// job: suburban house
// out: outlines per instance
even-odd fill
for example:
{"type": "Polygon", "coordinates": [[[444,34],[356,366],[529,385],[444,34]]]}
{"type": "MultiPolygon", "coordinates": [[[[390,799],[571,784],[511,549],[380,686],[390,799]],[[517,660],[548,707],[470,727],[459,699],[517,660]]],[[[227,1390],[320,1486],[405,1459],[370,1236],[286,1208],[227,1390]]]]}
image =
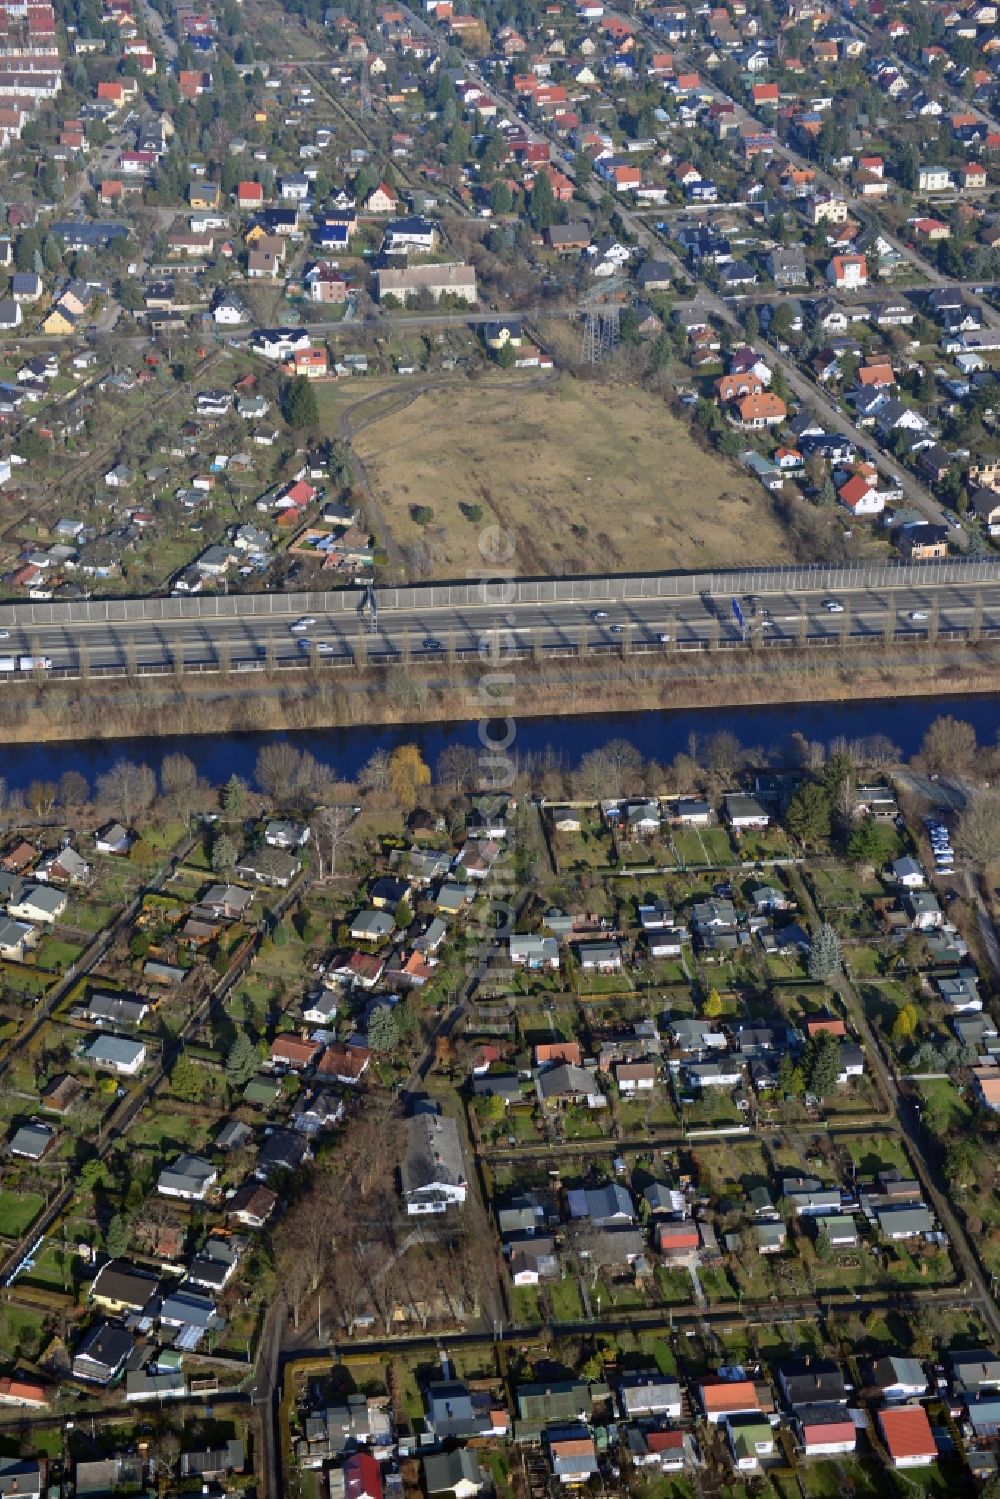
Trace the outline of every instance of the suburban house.
{"type": "Polygon", "coordinates": [[[558,941],[554,937],[532,936],[513,936],[509,937],[509,955],[511,963],[514,967],[525,967],[531,969],[558,969],[560,964],[558,941]]]}
{"type": "Polygon", "coordinates": [[[136,1076],[146,1063],[146,1048],[143,1043],[109,1035],[98,1034],[81,1052],[82,1059],[98,1069],[115,1072],[124,1076],[136,1076]]]}
{"type": "Polygon", "coordinates": [[[898,1469],[928,1466],[938,1459],[938,1450],[925,1408],[921,1405],[889,1406],[878,1412],[878,1421],[884,1443],[893,1466],[898,1469]]]}
{"type": "Polygon", "coordinates": [[[45,885],[27,885],[22,888],[17,896],[8,902],[7,910],[10,917],[18,921],[53,924],[62,916],[68,904],[68,895],[64,892],[45,885]]]}
{"type": "Polygon", "coordinates": [[[478,299],[475,268],[462,262],[453,262],[434,265],[416,265],[403,268],[378,268],[375,273],[376,295],[378,301],[383,304],[387,297],[393,297],[403,306],[424,294],[435,304],[446,298],[453,299],[457,304],[474,305],[478,299]]]}
{"type": "Polygon", "coordinates": [[[467,1189],[467,1179],[458,1129],[453,1118],[433,1112],[421,1111],[406,1121],[406,1152],[401,1168],[402,1195],[408,1216],[431,1213],[437,1214],[446,1212],[449,1206],[464,1205],[467,1189]]]}
{"type": "Polygon", "coordinates": [[[174,1197],[187,1201],[203,1201],[218,1178],[218,1169],[201,1157],[182,1153],[171,1166],[163,1168],[157,1180],[157,1190],[161,1195],[174,1197]]]}
{"type": "Polygon", "coordinates": [[[762,1409],[759,1396],[753,1381],[712,1377],[702,1380],[698,1387],[699,1398],[705,1417],[710,1424],[715,1425],[728,1420],[733,1416],[744,1415],[760,1416],[762,1409]]]}
{"type": "Polygon", "coordinates": [[[847,291],[859,289],[868,285],[868,269],[867,260],[864,255],[837,255],[832,258],[826,269],[826,278],[836,289],[847,291]]]}

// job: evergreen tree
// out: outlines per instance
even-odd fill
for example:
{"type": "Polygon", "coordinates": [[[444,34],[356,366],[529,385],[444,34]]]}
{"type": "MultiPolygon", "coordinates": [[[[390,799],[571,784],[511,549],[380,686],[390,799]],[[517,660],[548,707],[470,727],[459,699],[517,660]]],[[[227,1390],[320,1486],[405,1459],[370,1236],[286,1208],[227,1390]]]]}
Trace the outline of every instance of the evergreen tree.
{"type": "Polygon", "coordinates": [[[318,426],[319,415],[315,392],[306,376],[297,376],[285,387],[284,398],[284,414],[290,426],[296,430],[318,426]]]}
{"type": "Polygon", "coordinates": [[[126,1254],[130,1240],[130,1227],[127,1219],[122,1214],[116,1214],[109,1223],[105,1238],[106,1251],[111,1258],[119,1258],[126,1254]]]}
{"type": "Polygon", "coordinates": [[[867,814],[852,832],[847,843],[847,855],[851,862],[857,865],[872,865],[877,867],[884,862],[888,855],[890,832],[880,824],[873,815],[867,814]]]}
{"type": "Polygon", "coordinates": [[[213,872],[218,874],[232,868],[238,855],[238,850],[235,840],[225,832],[218,834],[213,840],[211,852],[211,865],[213,872]]]}
{"type": "Polygon", "coordinates": [[[808,1089],[820,1099],[828,1097],[836,1091],[840,1069],[840,1046],[838,1038],[827,1032],[821,1032],[810,1041],[805,1060],[805,1077],[808,1089]]]}
{"type": "Polygon", "coordinates": [[[367,1036],[369,1046],[372,1051],[381,1054],[387,1054],[395,1050],[399,1043],[399,1028],[393,1008],[385,1005],[380,1005],[374,1011],[369,1022],[367,1036]]]}
{"type": "Polygon", "coordinates": [[[831,828],[831,799],[825,788],[815,782],[806,781],[801,784],[789,802],[785,819],[788,830],[802,843],[816,843],[829,837],[831,828]]]}
{"type": "Polygon", "coordinates": [[[187,1055],[182,1053],[177,1060],[170,1074],[170,1086],[175,1096],[186,1102],[197,1102],[202,1096],[204,1088],[204,1075],[199,1067],[187,1055]]]}
{"type": "Polygon", "coordinates": [[[828,981],[836,977],[841,971],[841,956],[839,939],[835,930],[829,923],[823,922],[812,940],[809,952],[807,965],[810,978],[816,981],[828,981]]]}
{"type": "Polygon", "coordinates": [[[259,1059],[256,1049],[245,1030],[240,1030],[237,1034],[227,1058],[225,1066],[226,1078],[232,1088],[240,1091],[256,1076],[259,1065],[259,1059]]]}
{"type": "Polygon", "coordinates": [[[498,181],[492,186],[490,201],[491,212],[495,215],[502,216],[510,213],[513,206],[513,198],[509,187],[505,181],[498,181]]]}
{"type": "Polygon", "coordinates": [[[223,788],[221,801],[223,809],[230,817],[237,818],[242,816],[246,801],[246,785],[239,776],[233,773],[223,788]]]}
{"type": "Polygon", "coordinates": [[[540,231],[551,226],[555,218],[555,199],[551,180],[547,172],[540,170],[535,177],[532,186],[530,198],[530,216],[533,227],[540,231]]]}

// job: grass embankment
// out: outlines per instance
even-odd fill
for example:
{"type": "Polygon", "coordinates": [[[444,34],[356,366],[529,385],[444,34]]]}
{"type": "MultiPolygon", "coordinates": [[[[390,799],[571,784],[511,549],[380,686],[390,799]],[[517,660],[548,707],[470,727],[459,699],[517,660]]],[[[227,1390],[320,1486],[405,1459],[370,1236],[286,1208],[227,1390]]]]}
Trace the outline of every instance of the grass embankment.
{"type": "MultiPolygon", "coordinates": [[[[437,664],[433,666],[356,670],[282,671],[272,678],[241,675],[144,679],[139,688],[125,680],[80,683],[7,684],[0,742],[12,743],[224,733],[475,720],[488,711],[477,690],[480,668],[437,664]]],[[[740,651],[721,655],[652,656],[512,662],[513,703],[499,711],[518,717],[592,715],[597,702],[601,713],[749,705],[986,693],[1000,691],[1000,646],[981,645],[944,651],[898,647],[886,652],[844,650],[756,655],[740,651]]]]}
{"type": "Polygon", "coordinates": [[[532,572],[557,575],[737,566],[763,562],[787,552],[787,538],[764,490],[742,470],[695,445],[686,426],[666,410],[661,399],[640,389],[605,386],[563,378],[533,388],[493,381],[425,391],[399,409],[387,408],[353,437],[353,448],[364,464],[380,512],[394,541],[405,548],[425,542],[427,577],[454,577],[482,564],[478,546],[483,524],[497,524],[513,536],[520,565],[532,572]],[[431,523],[420,525],[412,516],[424,506],[433,512],[431,523]]]}

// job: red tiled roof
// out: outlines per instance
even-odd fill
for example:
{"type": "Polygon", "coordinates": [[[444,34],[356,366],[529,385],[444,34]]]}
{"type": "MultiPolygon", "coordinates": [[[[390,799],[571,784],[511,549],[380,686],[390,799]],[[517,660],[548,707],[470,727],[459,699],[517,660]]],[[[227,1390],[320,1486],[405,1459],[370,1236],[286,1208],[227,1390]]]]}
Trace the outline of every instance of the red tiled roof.
{"type": "Polygon", "coordinates": [[[701,1389],[703,1404],[706,1412],[737,1412],[748,1408],[759,1409],[759,1400],[754,1384],[749,1380],[735,1381],[721,1380],[702,1382],[701,1389]]]}
{"type": "Polygon", "coordinates": [[[921,1456],[937,1457],[937,1449],[926,1411],[923,1406],[914,1405],[879,1411],[879,1420],[888,1451],[894,1462],[921,1456]]]}

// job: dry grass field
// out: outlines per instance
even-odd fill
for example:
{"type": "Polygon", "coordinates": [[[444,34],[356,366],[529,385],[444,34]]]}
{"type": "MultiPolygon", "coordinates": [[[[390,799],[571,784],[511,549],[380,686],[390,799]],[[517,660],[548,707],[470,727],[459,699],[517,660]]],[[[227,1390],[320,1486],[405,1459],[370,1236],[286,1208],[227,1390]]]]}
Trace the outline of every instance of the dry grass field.
{"type": "Polygon", "coordinates": [[[366,468],[377,504],[395,541],[406,550],[419,546],[425,576],[456,577],[478,562],[477,541],[483,526],[494,520],[516,537],[516,568],[523,574],[580,574],[590,572],[690,569],[779,560],[787,554],[787,540],[763,490],[739,469],[701,450],[659,399],[632,388],[613,389],[563,377],[546,384],[465,383],[423,393],[401,410],[391,410],[356,433],[353,445],[366,468]],[[413,520],[415,507],[430,506],[434,519],[424,527],[413,520]],[[480,507],[482,519],[469,519],[461,507],[480,507]]]}

